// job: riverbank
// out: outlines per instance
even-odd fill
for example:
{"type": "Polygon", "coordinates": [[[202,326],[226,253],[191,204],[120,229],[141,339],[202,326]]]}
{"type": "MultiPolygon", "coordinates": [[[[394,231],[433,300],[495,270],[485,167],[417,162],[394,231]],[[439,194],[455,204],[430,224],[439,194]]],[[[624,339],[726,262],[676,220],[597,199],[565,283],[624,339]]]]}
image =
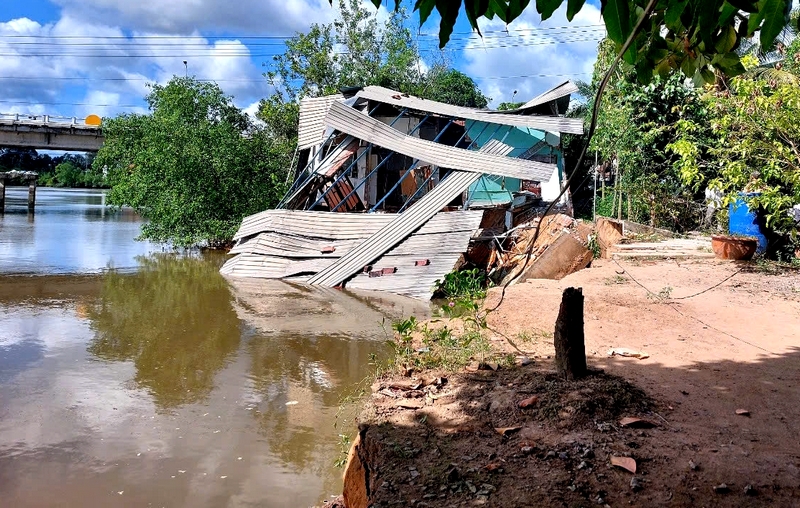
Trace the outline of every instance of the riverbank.
{"type": "MultiPolygon", "coordinates": [[[[800,463],[800,445],[797,441],[800,387],[800,273],[766,273],[753,264],[739,265],[710,260],[687,262],[619,262],[604,260],[560,281],[536,280],[510,287],[496,311],[488,313],[484,335],[491,348],[479,369],[476,357],[466,368],[404,371],[403,367],[379,378],[359,419],[359,434],[345,473],[345,492],[349,507],[371,506],[585,506],[590,505],[751,506],[755,495],[759,504],[791,505],[800,493],[796,480],[800,463]],[[563,287],[582,286],[585,297],[586,351],[590,367],[598,371],[584,380],[569,383],[556,378],[552,366],[552,333],[563,287]],[[623,348],[641,357],[608,356],[609,350],[623,348]],[[632,427],[621,425],[627,416],[645,419],[632,427]],[[611,464],[613,460],[635,469],[635,473],[611,464]]],[[[484,307],[493,309],[500,300],[500,290],[491,290],[484,307]]],[[[427,355],[431,349],[416,342],[413,355],[427,355]]]]}

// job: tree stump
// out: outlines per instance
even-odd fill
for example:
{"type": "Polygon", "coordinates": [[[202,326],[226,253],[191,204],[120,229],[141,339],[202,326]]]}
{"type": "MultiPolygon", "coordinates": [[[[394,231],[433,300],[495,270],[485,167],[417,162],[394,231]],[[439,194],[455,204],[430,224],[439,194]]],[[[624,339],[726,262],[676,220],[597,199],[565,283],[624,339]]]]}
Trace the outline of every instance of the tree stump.
{"type": "Polygon", "coordinates": [[[584,334],[583,301],[582,288],[569,287],[564,290],[554,333],[555,359],[555,364],[558,374],[566,379],[572,380],[580,378],[587,374],[587,368],[585,351],[584,334]]]}

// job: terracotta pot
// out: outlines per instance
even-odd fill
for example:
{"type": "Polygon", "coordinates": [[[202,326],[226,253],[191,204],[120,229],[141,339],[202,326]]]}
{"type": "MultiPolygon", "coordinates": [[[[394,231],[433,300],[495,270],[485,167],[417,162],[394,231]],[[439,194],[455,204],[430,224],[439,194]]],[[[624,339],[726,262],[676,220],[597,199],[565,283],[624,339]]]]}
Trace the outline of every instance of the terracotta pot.
{"type": "Polygon", "coordinates": [[[751,237],[738,237],[723,235],[714,235],[712,238],[712,248],[717,258],[729,260],[748,260],[752,258],[758,246],[758,239],[751,237]]]}

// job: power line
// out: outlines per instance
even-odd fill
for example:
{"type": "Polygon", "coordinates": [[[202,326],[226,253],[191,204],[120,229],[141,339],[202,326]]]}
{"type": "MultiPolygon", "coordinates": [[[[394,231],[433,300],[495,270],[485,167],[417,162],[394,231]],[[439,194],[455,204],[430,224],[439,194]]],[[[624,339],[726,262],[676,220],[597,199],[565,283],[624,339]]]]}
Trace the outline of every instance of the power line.
{"type": "MultiPolygon", "coordinates": [[[[200,58],[204,57],[225,58],[265,58],[275,56],[279,53],[251,53],[247,51],[222,51],[213,48],[203,52],[191,53],[184,52],[174,53],[110,54],[88,53],[69,53],[65,52],[51,53],[0,53],[4,57],[60,57],[129,59],[134,58],[200,58]]],[[[500,49],[549,45],[593,42],[584,38],[577,39],[561,40],[504,44],[495,44],[478,46],[468,45],[452,48],[452,50],[470,51],[477,50],[500,49]]],[[[439,48],[419,48],[419,53],[439,52],[439,48]]],[[[339,52],[335,55],[347,56],[348,52],[339,52]]]]}
{"type": "MultiPolygon", "coordinates": [[[[159,80],[147,78],[129,78],[75,77],[22,76],[18,77],[12,76],[0,76],[0,80],[58,81],[99,81],[103,82],[107,81],[114,82],[156,82],[159,80]]],[[[558,77],[565,77],[591,74],[591,72],[576,72],[572,73],[566,73],[548,74],[544,73],[538,74],[513,75],[507,76],[470,76],[474,79],[486,80],[503,79],[535,78],[558,77]]],[[[265,78],[225,78],[221,79],[207,78],[199,78],[195,77],[194,80],[201,82],[214,82],[218,83],[231,82],[248,82],[269,84],[265,78]]],[[[302,80],[297,78],[295,81],[302,80]]]]}
{"type": "MultiPolygon", "coordinates": [[[[255,42],[248,42],[247,46],[283,46],[288,39],[242,38],[219,40],[213,41],[199,37],[199,42],[191,42],[191,39],[167,37],[160,39],[154,39],[158,42],[138,42],[142,39],[134,38],[123,38],[118,40],[121,42],[100,42],[95,38],[80,37],[81,42],[69,42],[73,40],[68,38],[66,42],[60,42],[49,37],[41,37],[40,39],[3,41],[4,36],[0,36],[0,42],[8,46],[38,46],[73,47],[132,47],[208,47],[210,43],[228,42],[232,45],[243,40],[255,42]]],[[[481,36],[476,34],[471,34],[467,36],[457,36],[451,37],[450,42],[459,42],[468,41],[483,42],[504,39],[539,37],[575,36],[581,34],[590,34],[605,35],[605,29],[590,28],[586,30],[574,29],[562,29],[555,33],[545,33],[540,36],[539,31],[533,32],[504,32],[485,33],[481,36]]],[[[438,44],[438,40],[423,40],[422,44],[438,44]]]]}
{"type": "MultiPolygon", "coordinates": [[[[187,36],[165,35],[119,35],[109,36],[93,35],[89,36],[81,35],[41,35],[8,34],[0,35],[0,39],[42,39],[65,40],[81,39],[102,40],[151,40],[172,39],[185,41],[190,40],[228,41],[233,40],[255,40],[259,39],[274,40],[286,40],[296,37],[296,34],[290,35],[243,35],[234,37],[228,36],[187,36]]],[[[603,24],[590,24],[588,25],[567,25],[548,27],[538,27],[482,31],[482,35],[502,33],[545,32],[557,30],[605,29],[603,24]]],[[[475,31],[454,31],[450,36],[469,35],[480,37],[475,31]]],[[[415,34],[419,37],[439,38],[439,34],[422,32],[415,34]]]]}

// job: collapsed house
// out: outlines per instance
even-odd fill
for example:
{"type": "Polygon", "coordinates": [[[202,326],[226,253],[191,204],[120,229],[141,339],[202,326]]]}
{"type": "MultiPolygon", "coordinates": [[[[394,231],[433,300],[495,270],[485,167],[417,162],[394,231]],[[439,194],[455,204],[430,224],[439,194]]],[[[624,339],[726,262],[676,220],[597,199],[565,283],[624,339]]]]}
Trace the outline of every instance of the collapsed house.
{"type": "MultiPolygon", "coordinates": [[[[566,82],[512,111],[492,111],[448,105],[373,86],[344,90],[341,94],[303,100],[300,105],[296,180],[277,208],[246,217],[234,238],[233,257],[220,269],[224,275],[238,277],[277,278],[325,286],[387,291],[418,298],[430,299],[435,281],[454,269],[473,241],[488,227],[510,228],[536,205],[559,198],[564,181],[561,133],[583,134],[583,120],[563,117],[576,85],[566,82]]],[[[561,205],[569,206],[567,193],[561,205]]]]}

